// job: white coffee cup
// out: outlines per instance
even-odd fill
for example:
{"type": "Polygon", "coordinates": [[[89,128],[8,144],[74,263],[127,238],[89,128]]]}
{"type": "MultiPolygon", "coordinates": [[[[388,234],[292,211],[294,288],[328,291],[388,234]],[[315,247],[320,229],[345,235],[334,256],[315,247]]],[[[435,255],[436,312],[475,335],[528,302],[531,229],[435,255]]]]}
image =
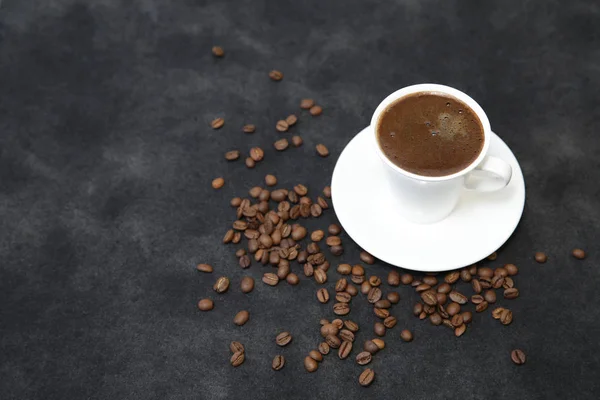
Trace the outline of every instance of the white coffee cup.
{"type": "Polygon", "coordinates": [[[382,101],[373,114],[371,124],[376,152],[384,164],[390,186],[391,195],[398,199],[398,210],[406,219],[419,223],[433,223],[444,219],[450,214],[457,204],[463,190],[490,192],[500,190],[507,186],[512,176],[512,168],[508,163],[498,158],[487,155],[490,144],[491,129],[489,121],[482,108],[470,97],[461,91],[447,86],[435,84],[418,84],[401,89],[391,94],[382,101]],[[439,177],[418,175],[404,170],[388,159],[381,149],[377,137],[377,127],[380,116],[390,104],[401,98],[421,92],[432,93],[452,97],[464,103],[474,111],[483,126],[484,136],[483,148],[478,156],[472,163],[462,170],[453,174],[439,177]]]}

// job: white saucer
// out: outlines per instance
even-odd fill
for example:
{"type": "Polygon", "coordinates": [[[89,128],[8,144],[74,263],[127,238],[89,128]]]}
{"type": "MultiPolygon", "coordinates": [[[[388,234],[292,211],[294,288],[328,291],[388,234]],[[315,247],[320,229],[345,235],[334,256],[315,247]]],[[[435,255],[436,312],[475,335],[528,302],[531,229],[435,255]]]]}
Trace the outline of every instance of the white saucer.
{"type": "Polygon", "coordinates": [[[456,269],[478,262],[498,249],[513,233],[521,217],[525,200],[525,186],[522,171],[512,151],[496,134],[492,133],[489,154],[500,158],[510,163],[513,169],[513,175],[510,184],[500,191],[492,193],[464,192],[456,208],[449,217],[437,223],[422,225],[407,221],[395,211],[400,205],[388,193],[388,186],[384,179],[383,164],[373,149],[371,128],[367,127],[354,137],[342,152],[336,164],[332,179],[332,202],[339,221],[351,238],[365,250],[381,260],[393,265],[413,270],[430,272],[456,269]]]}

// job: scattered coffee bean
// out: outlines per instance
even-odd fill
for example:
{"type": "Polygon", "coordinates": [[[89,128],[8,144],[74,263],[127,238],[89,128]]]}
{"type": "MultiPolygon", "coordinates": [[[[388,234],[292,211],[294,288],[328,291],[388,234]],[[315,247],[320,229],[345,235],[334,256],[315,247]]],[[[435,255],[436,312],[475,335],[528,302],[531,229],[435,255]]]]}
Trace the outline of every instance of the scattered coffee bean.
{"type": "Polygon", "coordinates": [[[303,143],[303,141],[301,137],[297,135],[294,135],[292,138],[292,145],[293,143],[294,147],[298,147],[302,145],[303,143]]]}
{"type": "Polygon", "coordinates": [[[341,343],[341,340],[336,336],[332,335],[328,335],[325,339],[326,343],[328,344],[330,348],[336,349],[340,347],[341,343]]]}
{"type": "Polygon", "coordinates": [[[324,284],[327,280],[327,276],[326,272],[321,269],[317,268],[318,269],[314,270],[314,277],[316,282],[320,284],[324,284]]]}
{"type": "Polygon", "coordinates": [[[322,107],[318,105],[315,105],[311,107],[309,111],[312,116],[317,116],[322,114],[322,107]]]}
{"type": "Polygon", "coordinates": [[[387,309],[391,307],[391,303],[389,300],[385,299],[381,299],[374,303],[374,305],[376,308],[387,309]]]}
{"type": "Polygon", "coordinates": [[[343,324],[343,320],[338,318],[335,319],[331,321],[333,322],[330,322],[338,328],[338,329],[342,329],[344,325],[343,324]]]}
{"type": "Polygon", "coordinates": [[[336,283],[335,287],[335,291],[338,292],[344,292],[348,284],[347,280],[344,278],[340,278],[336,283]]]}
{"type": "Polygon", "coordinates": [[[213,268],[211,265],[207,264],[198,264],[196,268],[198,271],[207,273],[211,273],[213,272],[213,268]]]}
{"type": "Polygon", "coordinates": [[[535,261],[536,261],[539,263],[545,263],[547,260],[547,256],[545,253],[541,252],[536,252],[534,256],[535,261]]]}
{"type": "Polygon", "coordinates": [[[273,360],[272,363],[272,369],[276,371],[278,371],[282,369],[284,367],[285,363],[285,358],[281,355],[276,355],[273,360]]]}
{"type": "Polygon", "coordinates": [[[267,186],[275,186],[277,183],[277,178],[273,175],[269,174],[265,176],[265,182],[267,186]]]}
{"type": "Polygon", "coordinates": [[[241,281],[240,284],[241,291],[244,293],[249,293],[254,289],[254,285],[255,283],[253,278],[249,276],[245,276],[241,281]]]}
{"type": "Polygon", "coordinates": [[[309,353],[309,357],[313,358],[315,361],[320,362],[323,360],[322,354],[317,350],[311,350],[309,353]]]}
{"type": "Polygon", "coordinates": [[[235,253],[236,257],[241,257],[245,255],[246,255],[246,250],[242,248],[241,248],[237,250],[236,251],[235,253]]]}
{"type": "Polygon", "coordinates": [[[471,298],[471,302],[476,305],[481,303],[486,300],[485,299],[482,295],[472,295],[471,298]]]}
{"type": "Polygon", "coordinates": [[[240,156],[240,152],[237,150],[232,150],[225,153],[225,159],[228,161],[232,161],[237,160],[240,156]]]}
{"type": "Polygon", "coordinates": [[[360,254],[360,260],[366,264],[371,265],[375,263],[375,259],[372,255],[365,251],[362,251],[360,254]]]}
{"type": "Polygon", "coordinates": [[[423,305],[424,304],[418,303],[417,302],[413,308],[413,313],[415,316],[419,316],[423,311],[424,308],[423,305]]]}
{"type": "Polygon", "coordinates": [[[511,352],[511,360],[517,365],[521,365],[525,363],[526,361],[526,357],[525,353],[521,350],[520,349],[516,349],[511,352]]]}
{"type": "Polygon", "coordinates": [[[509,289],[505,289],[503,294],[504,298],[509,299],[514,299],[518,297],[519,295],[519,290],[516,288],[507,288],[509,289]]]}
{"type": "Polygon", "coordinates": [[[427,284],[423,283],[422,283],[415,287],[415,291],[419,293],[421,293],[429,290],[430,288],[431,290],[431,286],[427,284]]]}
{"type": "Polygon", "coordinates": [[[304,360],[304,366],[306,370],[310,373],[311,373],[317,370],[318,368],[318,363],[314,359],[309,356],[306,356],[304,360]]]}
{"type": "Polygon", "coordinates": [[[572,255],[577,259],[581,260],[585,259],[586,255],[584,250],[577,248],[572,250],[572,255]]]}
{"type": "Polygon", "coordinates": [[[496,289],[497,289],[503,286],[505,279],[505,277],[498,275],[494,275],[494,276],[491,283],[493,288],[496,289]]]}
{"type": "Polygon", "coordinates": [[[367,295],[369,295],[368,294],[372,288],[372,287],[368,281],[364,281],[361,285],[361,286],[360,290],[362,294],[367,295]]]}
{"type": "Polygon", "coordinates": [[[380,337],[385,335],[386,331],[386,328],[384,324],[380,322],[375,322],[374,327],[374,331],[375,335],[380,336],[380,337]]]}
{"type": "Polygon", "coordinates": [[[377,287],[381,285],[381,279],[377,276],[370,276],[368,282],[369,280],[370,285],[374,287],[377,287]]]}
{"type": "Polygon", "coordinates": [[[488,267],[480,267],[477,272],[478,276],[482,277],[486,277],[491,278],[493,275],[494,274],[492,269],[488,267]]]}
{"type": "Polygon", "coordinates": [[[341,232],[341,228],[339,225],[335,224],[331,224],[328,228],[328,233],[331,235],[339,235],[341,232]]]}
{"type": "Polygon", "coordinates": [[[329,294],[328,290],[325,288],[321,288],[317,290],[317,297],[318,301],[324,304],[328,302],[330,297],[329,294]]]}
{"type": "Polygon", "coordinates": [[[324,233],[322,230],[316,230],[311,233],[310,237],[313,242],[318,242],[323,239],[325,234],[324,233]]]}
{"type": "Polygon", "coordinates": [[[269,73],[269,77],[274,81],[280,81],[283,77],[283,73],[277,70],[271,70],[269,73]]]}
{"type": "Polygon", "coordinates": [[[329,345],[325,342],[321,342],[318,347],[319,352],[323,355],[325,355],[329,354],[330,350],[330,349],[329,345]]]}
{"type": "Polygon", "coordinates": [[[319,217],[322,213],[322,209],[320,205],[318,204],[312,204],[310,207],[310,212],[311,216],[315,217],[315,218],[319,217]]]}
{"type": "Polygon", "coordinates": [[[223,187],[225,182],[223,178],[221,177],[217,178],[215,178],[212,182],[212,187],[215,189],[219,189],[223,187]]]}
{"type": "Polygon", "coordinates": [[[410,274],[403,274],[401,277],[401,281],[404,285],[408,285],[412,283],[414,279],[412,275],[410,274]]]}
{"type": "Polygon", "coordinates": [[[359,379],[359,384],[364,387],[371,385],[375,377],[375,374],[373,370],[369,368],[367,368],[360,374],[359,379]]]}
{"type": "Polygon", "coordinates": [[[242,310],[236,314],[233,321],[235,325],[242,326],[249,320],[249,312],[245,310],[242,310]]]}
{"type": "Polygon", "coordinates": [[[359,330],[359,326],[354,321],[350,320],[346,320],[345,322],[344,320],[344,325],[346,328],[347,329],[352,332],[356,332],[359,330]]]}
{"type": "Polygon", "coordinates": [[[393,286],[398,286],[400,283],[400,274],[396,271],[390,271],[388,274],[387,281],[388,285],[393,286]]]}
{"type": "Polygon", "coordinates": [[[337,302],[349,303],[351,301],[352,297],[349,293],[345,292],[339,292],[338,294],[337,292],[335,297],[337,302]]]}
{"type": "Polygon", "coordinates": [[[432,287],[436,285],[437,285],[438,282],[436,277],[434,276],[426,276],[422,279],[423,283],[424,283],[431,286],[432,287]]]}
{"type": "Polygon", "coordinates": [[[256,128],[255,125],[251,124],[247,124],[243,126],[243,132],[246,133],[251,134],[249,133],[254,133],[256,128]]]}
{"type": "Polygon", "coordinates": [[[254,147],[250,149],[250,158],[255,161],[257,162],[262,160],[264,157],[264,151],[259,147],[254,147]]]}
{"type": "Polygon", "coordinates": [[[458,271],[451,271],[444,277],[444,281],[448,284],[453,284],[457,282],[460,277],[460,272],[458,271]]]}
{"type": "Polygon", "coordinates": [[[403,341],[408,342],[412,341],[413,340],[413,336],[411,331],[404,329],[406,330],[402,330],[400,336],[403,341]]]}
{"type": "Polygon", "coordinates": [[[244,269],[247,268],[251,265],[251,261],[249,256],[248,255],[244,255],[239,258],[239,263],[240,267],[244,269]]]}
{"type": "Polygon", "coordinates": [[[461,325],[455,328],[454,332],[456,337],[460,337],[461,336],[465,333],[466,329],[466,325],[464,324],[461,325]]]}
{"type": "Polygon", "coordinates": [[[225,122],[223,118],[215,118],[211,123],[211,125],[213,129],[217,129],[221,128],[224,124],[224,122],[225,122]]]}
{"type": "Polygon", "coordinates": [[[313,99],[302,99],[300,104],[300,108],[305,109],[309,109],[314,106],[315,103],[313,99]]]}
{"type": "Polygon", "coordinates": [[[247,157],[245,161],[245,164],[247,168],[254,168],[255,164],[255,162],[251,157],[247,157]]]}
{"type": "Polygon", "coordinates": [[[451,322],[454,327],[458,327],[464,323],[464,320],[462,314],[457,314],[452,317],[451,322]]]}
{"type": "Polygon", "coordinates": [[[276,274],[272,273],[265,273],[263,276],[262,281],[266,284],[271,286],[275,286],[277,285],[279,281],[279,277],[276,274]]]}
{"type": "Polygon", "coordinates": [[[494,304],[496,301],[496,292],[493,290],[486,290],[484,293],[484,299],[490,304],[494,304]]]}
{"type": "Polygon", "coordinates": [[[219,277],[212,288],[218,293],[222,293],[226,292],[229,287],[230,282],[228,278],[226,277],[219,277]]]}
{"type": "Polygon", "coordinates": [[[382,339],[378,338],[374,338],[376,339],[372,339],[372,342],[381,350],[385,348],[385,343],[382,339]]]}
{"type": "Polygon", "coordinates": [[[225,53],[224,52],[223,48],[219,46],[213,46],[212,49],[212,54],[216,57],[223,57],[225,53]]]}
{"type": "Polygon", "coordinates": [[[379,348],[372,340],[368,340],[364,342],[363,349],[367,352],[371,354],[374,354],[378,352],[379,350],[379,348]]]}
{"type": "Polygon", "coordinates": [[[389,329],[394,327],[397,323],[397,319],[395,317],[391,316],[390,316],[386,318],[383,323],[384,326],[389,329]]]}
{"type": "Polygon", "coordinates": [[[213,309],[214,308],[214,304],[212,300],[210,299],[203,299],[198,302],[198,306],[199,310],[204,311],[209,311],[213,309]]]}
{"type": "Polygon", "coordinates": [[[237,367],[241,365],[244,362],[245,358],[245,352],[237,352],[233,354],[230,360],[231,364],[233,367],[237,367]]]}
{"type": "Polygon", "coordinates": [[[472,322],[472,313],[468,311],[466,312],[464,312],[461,314],[463,318],[463,322],[466,324],[468,324],[472,322]]]}
{"type": "Polygon", "coordinates": [[[304,264],[303,269],[305,276],[310,277],[314,275],[314,270],[313,266],[309,263],[305,263],[307,264],[304,264]]]}
{"type": "Polygon", "coordinates": [[[481,312],[485,311],[488,307],[488,302],[486,301],[484,301],[479,304],[476,305],[476,312],[481,312]]]}
{"type": "Polygon", "coordinates": [[[445,311],[450,315],[448,316],[453,316],[460,312],[461,307],[460,306],[458,303],[453,302],[446,306],[445,311]]]}
{"type": "Polygon", "coordinates": [[[518,268],[516,265],[512,264],[506,264],[504,267],[506,270],[509,276],[513,276],[518,274],[518,268]]]}
{"type": "Polygon", "coordinates": [[[338,264],[337,272],[342,275],[347,275],[351,274],[352,270],[352,266],[349,264],[340,264],[339,266],[338,264]]]}
{"type": "Polygon", "coordinates": [[[327,157],[329,155],[329,151],[325,145],[321,144],[317,144],[316,146],[316,150],[319,156],[323,157],[327,157]]]}
{"type": "Polygon", "coordinates": [[[372,358],[372,357],[371,353],[367,351],[363,351],[357,355],[356,360],[357,364],[361,365],[365,365],[371,362],[372,358]]]}
{"type": "Polygon", "coordinates": [[[468,301],[467,297],[461,293],[460,293],[456,291],[452,291],[449,295],[450,299],[454,302],[463,305],[461,304],[466,304],[468,301]]]}
{"type": "Polygon", "coordinates": [[[375,303],[381,299],[382,295],[382,290],[377,287],[375,287],[370,289],[367,295],[367,299],[371,304],[375,303]]]}
{"type": "Polygon", "coordinates": [[[280,132],[286,132],[289,128],[289,127],[288,123],[284,120],[279,120],[276,124],[276,130],[280,132]]]}
{"type": "Polygon", "coordinates": [[[495,252],[493,253],[486,258],[491,261],[495,261],[497,258],[497,252],[495,252]]]}
{"type": "Polygon", "coordinates": [[[299,276],[294,273],[289,273],[285,278],[288,284],[295,286],[296,285],[299,283],[299,276]]]}
{"type": "Polygon", "coordinates": [[[339,359],[346,359],[350,354],[353,346],[352,342],[347,341],[343,340],[338,350],[338,355],[339,359]]]}
{"type": "Polygon", "coordinates": [[[469,282],[472,280],[472,276],[468,269],[467,270],[466,268],[461,270],[460,275],[461,280],[465,282],[469,282]]]}
{"type": "Polygon", "coordinates": [[[347,289],[346,287],[346,292],[352,296],[356,296],[358,293],[358,289],[354,286],[352,284],[348,284],[347,289]]]}
{"type": "Polygon", "coordinates": [[[386,309],[374,308],[374,314],[378,317],[382,319],[384,319],[388,317],[389,315],[389,311],[386,309]]]}
{"type": "Polygon", "coordinates": [[[345,303],[341,302],[339,303],[335,303],[333,307],[333,311],[336,315],[340,315],[341,316],[346,315],[350,312],[350,308],[348,304],[349,303],[345,303]]]}
{"type": "Polygon", "coordinates": [[[397,304],[400,300],[400,296],[398,292],[389,292],[387,295],[387,299],[393,304],[397,304]]]}
{"type": "Polygon", "coordinates": [[[331,323],[330,323],[323,325],[320,330],[322,336],[326,338],[328,336],[335,336],[339,333],[339,328],[335,325],[331,323]]]}
{"type": "Polygon", "coordinates": [[[355,338],[355,336],[353,332],[347,329],[341,329],[339,333],[339,336],[343,341],[354,342],[355,338]]]}
{"type": "Polygon", "coordinates": [[[438,326],[442,324],[442,318],[440,314],[436,312],[429,316],[430,321],[432,325],[438,326]]]}
{"type": "Polygon", "coordinates": [[[292,335],[288,332],[282,332],[276,336],[276,344],[280,346],[285,346],[290,343],[292,339],[292,335]]]}
{"type": "Polygon", "coordinates": [[[482,287],[480,281],[476,279],[473,279],[471,283],[472,285],[473,291],[478,294],[482,292],[482,287]]]}
{"type": "Polygon", "coordinates": [[[274,148],[278,151],[282,151],[286,150],[289,146],[289,143],[285,137],[274,142],[274,148]]]}
{"type": "Polygon", "coordinates": [[[432,290],[428,290],[421,293],[421,298],[425,304],[432,306],[438,305],[437,304],[437,298],[435,294],[432,290]]]}
{"type": "Polygon", "coordinates": [[[241,205],[242,201],[243,200],[239,197],[236,197],[231,199],[230,204],[233,207],[239,207],[241,205]]]}
{"type": "Polygon", "coordinates": [[[239,352],[243,353],[245,352],[245,348],[244,347],[241,343],[236,341],[232,341],[230,344],[230,351],[233,353],[239,352]]]}
{"type": "Polygon", "coordinates": [[[504,309],[501,314],[499,320],[500,318],[500,322],[504,325],[508,325],[512,322],[513,318],[513,312],[508,309],[504,309]]]}
{"type": "Polygon", "coordinates": [[[337,236],[328,236],[326,240],[326,244],[329,246],[336,246],[341,244],[341,239],[337,236]]]}

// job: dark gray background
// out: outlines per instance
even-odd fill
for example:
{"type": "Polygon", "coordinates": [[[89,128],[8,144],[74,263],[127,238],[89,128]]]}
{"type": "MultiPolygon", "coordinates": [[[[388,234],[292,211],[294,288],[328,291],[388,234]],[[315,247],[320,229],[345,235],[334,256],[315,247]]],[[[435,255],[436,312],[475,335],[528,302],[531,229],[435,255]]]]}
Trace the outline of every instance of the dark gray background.
{"type": "MultiPolygon", "coordinates": [[[[160,0],[44,1],[4,0],[0,14],[0,392],[5,399],[150,399],[314,398],[369,397],[414,399],[445,398],[580,399],[596,397],[600,388],[598,229],[600,222],[599,179],[600,6],[594,1],[387,1],[228,1],[160,0]],[[523,220],[492,266],[513,262],[521,268],[516,280],[522,296],[510,304],[516,320],[504,328],[487,313],[476,316],[466,335],[456,340],[449,330],[416,320],[410,312],[417,295],[408,287],[399,288],[403,299],[393,312],[401,322],[386,336],[387,348],[372,362],[377,381],[367,390],[356,384],[362,367],[329,355],[314,375],[304,372],[302,358],[319,343],[318,322],[321,317],[332,318],[331,307],[316,303],[314,282],[303,278],[299,286],[266,287],[259,280],[253,294],[243,296],[237,287],[244,273],[259,278],[266,268],[255,265],[243,272],[235,263],[235,246],[222,246],[221,237],[234,218],[229,199],[260,183],[266,173],[276,173],[283,188],[305,182],[314,196],[329,182],[334,163],[346,143],[367,124],[378,102],[396,88],[422,82],[446,83],[469,93],[484,107],[495,129],[519,158],[527,183],[527,201],[523,220]],[[326,109],[319,119],[303,113],[292,131],[304,137],[305,146],[276,154],[270,143],[282,136],[273,129],[276,120],[296,111],[303,97],[313,97],[326,109]],[[250,171],[240,162],[226,163],[222,153],[235,147],[245,152],[254,144],[266,148],[265,161],[250,171]],[[228,342],[234,338],[247,344],[247,362],[236,370],[229,365],[228,342]],[[221,273],[233,279],[231,291],[217,296],[210,287],[221,273]],[[515,346],[524,349],[529,356],[526,366],[513,366],[508,355],[515,346]],[[232,325],[233,314],[244,307],[251,312],[251,321],[241,329],[232,325]],[[198,314],[195,303],[205,295],[216,299],[214,312],[198,314]],[[276,333],[291,330],[295,340],[284,350],[273,344],[276,333]],[[280,352],[288,359],[285,369],[276,373],[270,369],[271,358],[280,352]],[[197,262],[211,262],[217,272],[202,276],[194,270],[197,262]],[[397,335],[404,326],[416,332],[413,344],[402,343],[397,335]],[[579,245],[590,254],[584,262],[573,260],[569,251],[579,245]],[[316,157],[313,146],[322,141],[332,152],[328,159],[316,157]],[[210,181],[221,174],[228,181],[222,191],[211,190],[210,181]],[[284,72],[285,80],[274,84],[266,75],[274,67],[284,72]],[[213,132],[208,123],[218,115],[227,119],[223,129],[213,132]],[[536,264],[531,257],[539,249],[551,257],[545,265],[536,264]],[[223,59],[214,59],[209,49],[217,43],[228,53],[223,59]],[[251,121],[259,127],[254,135],[241,134],[241,126],[251,121]]],[[[357,342],[372,336],[373,315],[366,303],[356,298],[351,317],[364,324],[357,342]]],[[[344,235],[346,253],[332,263],[358,262],[358,248],[344,235]]],[[[308,223],[310,230],[336,221],[331,209],[319,220],[308,223]]],[[[384,277],[392,267],[376,264],[367,271],[384,277]]],[[[329,286],[338,277],[332,271],[329,286]]]]}

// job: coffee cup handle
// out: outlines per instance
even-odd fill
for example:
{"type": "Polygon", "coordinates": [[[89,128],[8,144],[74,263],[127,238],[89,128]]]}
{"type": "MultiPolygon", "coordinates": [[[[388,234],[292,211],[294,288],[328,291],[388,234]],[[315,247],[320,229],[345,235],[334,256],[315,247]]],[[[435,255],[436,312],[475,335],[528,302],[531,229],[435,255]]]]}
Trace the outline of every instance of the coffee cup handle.
{"type": "Polygon", "coordinates": [[[487,156],[478,166],[467,175],[464,182],[464,186],[466,190],[485,192],[492,192],[502,189],[508,185],[512,176],[512,168],[510,164],[498,158],[490,156],[487,156]]]}

